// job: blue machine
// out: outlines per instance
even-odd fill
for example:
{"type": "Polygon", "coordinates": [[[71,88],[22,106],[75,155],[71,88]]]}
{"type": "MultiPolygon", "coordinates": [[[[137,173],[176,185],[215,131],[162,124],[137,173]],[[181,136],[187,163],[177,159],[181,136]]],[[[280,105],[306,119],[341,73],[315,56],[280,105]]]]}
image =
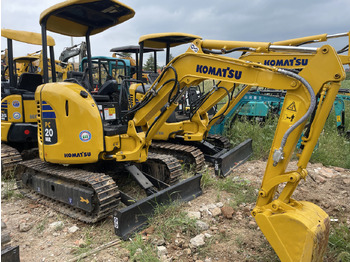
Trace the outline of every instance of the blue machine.
{"type": "MultiPolygon", "coordinates": [[[[236,112],[238,116],[245,116],[249,118],[257,118],[263,121],[269,114],[269,113],[273,112],[279,115],[280,110],[282,107],[284,99],[283,93],[278,93],[276,96],[274,95],[261,94],[265,91],[257,91],[255,92],[247,93],[227,115],[223,119],[219,119],[212,127],[209,132],[209,134],[218,134],[222,135],[225,127],[228,123],[228,121],[232,121],[232,117],[236,112]]],[[[334,108],[335,112],[337,129],[343,133],[345,128],[345,100],[350,101],[350,96],[343,94],[338,94],[334,103],[334,108]]],[[[350,130],[346,132],[350,137],[350,130]]],[[[348,93],[347,91],[344,93],[348,93]]]]}
{"type": "Polygon", "coordinates": [[[227,121],[231,121],[232,116],[237,112],[241,115],[244,115],[250,117],[259,117],[264,118],[268,116],[269,112],[271,112],[272,108],[275,110],[277,109],[279,113],[281,107],[283,106],[284,96],[279,97],[270,95],[266,95],[255,92],[245,94],[241,100],[237,104],[223,119],[219,119],[212,127],[209,132],[209,134],[218,134],[222,135],[227,121]]]}

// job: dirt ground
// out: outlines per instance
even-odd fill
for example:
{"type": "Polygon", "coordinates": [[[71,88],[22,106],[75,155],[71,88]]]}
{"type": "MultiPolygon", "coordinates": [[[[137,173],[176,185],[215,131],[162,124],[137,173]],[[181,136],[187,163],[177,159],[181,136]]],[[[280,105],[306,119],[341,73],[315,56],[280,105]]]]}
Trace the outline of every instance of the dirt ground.
{"type": "MultiPolygon", "coordinates": [[[[194,215],[199,214],[199,219],[206,224],[201,233],[205,243],[194,246],[191,237],[177,232],[172,241],[162,241],[156,245],[164,248],[158,248],[160,261],[279,261],[250,214],[255,203],[244,203],[234,210],[233,219],[227,219],[222,213],[221,207],[227,205],[230,201],[230,196],[226,191],[219,192],[213,188],[204,190],[203,195],[188,203],[184,204],[184,209],[194,215]]],[[[113,232],[112,218],[108,218],[101,222],[92,226],[77,221],[60,214],[31,200],[17,196],[10,199],[1,199],[1,219],[6,225],[12,239],[11,246],[19,245],[21,262],[57,261],[76,261],[77,253],[95,249],[104,244],[117,239],[113,232]]],[[[305,200],[315,203],[327,212],[331,218],[331,224],[338,223],[344,223],[350,227],[350,170],[334,167],[325,167],[320,164],[309,164],[307,169],[310,175],[306,180],[301,182],[293,196],[296,200],[305,200]]],[[[231,174],[232,179],[247,179],[258,190],[266,163],[262,161],[251,161],[242,165],[231,174]]],[[[79,261],[130,261],[128,251],[118,244],[91,255],[79,261]]],[[[288,168],[292,168],[297,164],[293,161],[288,168]]],[[[2,192],[6,185],[2,184],[2,192]]]]}

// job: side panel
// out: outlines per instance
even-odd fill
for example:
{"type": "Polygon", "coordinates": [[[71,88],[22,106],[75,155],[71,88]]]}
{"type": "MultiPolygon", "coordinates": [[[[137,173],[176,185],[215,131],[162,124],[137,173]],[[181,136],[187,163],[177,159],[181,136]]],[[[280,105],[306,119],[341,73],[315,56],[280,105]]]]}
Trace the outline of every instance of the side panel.
{"type": "Polygon", "coordinates": [[[8,134],[9,130],[11,126],[11,123],[6,123],[2,121],[1,124],[1,141],[6,142],[7,142],[8,134]]]}
{"type": "Polygon", "coordinates": [[[9,95],[11,96],[7,96],[3,101],[2,99],[2,121],[4,121],[3,118],[3,114],[5,118],[5,105],[7,105],[7,111],[6,109],[7,115],[7,120],[4,120],[9,122],[16,123],[24,122],[23,113],[23,104],[21,95],[9,95]]]}
{"type": "Polygon", "coordinates": [[[99,154],[104,149],[102,120],[98,108],[90,94],[87,93],[85,89],[76,84],[68,83],[52,83],[40,86],[37,90],[35,96],[40,117],[38,123],[39,156],[45,161],[53,163],[70,164],[93,163],[99,159],[99,154]]]}
{"type": "Polygon", "coordinates": [[[37,121],[37,110],[35,100],[23,100],[24,110],[25,122],[36,123],[37,121]]]}

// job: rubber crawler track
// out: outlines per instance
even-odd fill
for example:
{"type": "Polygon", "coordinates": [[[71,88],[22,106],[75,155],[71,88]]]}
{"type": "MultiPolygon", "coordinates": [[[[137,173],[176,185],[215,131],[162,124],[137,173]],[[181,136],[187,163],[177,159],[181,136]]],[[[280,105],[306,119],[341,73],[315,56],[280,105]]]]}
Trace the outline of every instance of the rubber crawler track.
{"type": "Polygon", "coordinates": [[[9,177],[14,171],[18,163],[22,162],[22,157],[18,150],[10,146],[3,143],[1,143],[1,172],[4,177],[9,177]]]}
{"type": "Polygon", "coordinates": [[[205,164],[205,162],[204,155],[201,150],[194,146],[177,144],[165,142],[153,141],[150,147],[150,152],[155,153],[171,154],[172,155],[178,159],[186,164],[194,164],[196,172],[200,172],[203,168],[205,164]]]}
{"type": "MultiPolygon", "coordinates": [[[[51,164],[43,162],[39,159],[24,161],[19,164],[16,173],[17,184],[20,191],[23,195],[68,216],[86,223],[95,223],[112,214],[120,202],[120,193],[116,184],[113,178],[103,173],[90,172],[82,169],[51,164]],[[95,193],[93,202],[95,203],[93,211],[89,213],[73,206],[45,196],[38,193],[30,187],[23,184],[21,176],[25,173],[30,174],[33,176],[40,175],[51,179],[55,178],[73,185],[79,185],[93,189],[95,193]]],[[[152,171],[151,175],[170,185],[177,183],[180,179],[182,175],[182,171],[181,166],[178,160],[172,156],[168,155],[149,153],[148,161],[140,165],[147,167],[148,171],[152,171]]]]}
{"type": "Polygon", "coordinates": [[[71,217],[87,223],[94,223],[110,215],[120,202],[120,193],[116,184],[112,178],[102,173],[94,173],[79,169],[50,164],[43,162],[39,159],[35,159],[33,160],[25,161],[19,164],[16,173],[17,184],[19,189],[22,194],[47,206],[59,212],[67,215],[71,217]],[[93,200],[94,204],[94,207],[91,213],[86,212],[67,204],[44,196],[37,193],[31,188],[22,183],[22,174],[25,173],[30,174],[34,176],[38,175],[50,178],[56,178],[71,184],[74,185],[79,185],[93,189],[95,193],[93,200]]]}
{"type": "Polygon", "coordinates": [[[176,184],[180,179],[183,173],[180,162],[176,158],[171,155],[165,154],[160,154],[149,152],[148,154],[148,158],[146,162],[142,163],[142,166],[147,166],[150,170],[149,174],[158,179],[170,185],[176,184]]]}
{"type": "Polygon", "coordinates": [[[208,134],[207,138],[206,140],[211,143],[212,143],[216,146],[226,149],[230,149],[231,148],[231,144],[228,138],[225,137],[220,135],[208,134]]]}

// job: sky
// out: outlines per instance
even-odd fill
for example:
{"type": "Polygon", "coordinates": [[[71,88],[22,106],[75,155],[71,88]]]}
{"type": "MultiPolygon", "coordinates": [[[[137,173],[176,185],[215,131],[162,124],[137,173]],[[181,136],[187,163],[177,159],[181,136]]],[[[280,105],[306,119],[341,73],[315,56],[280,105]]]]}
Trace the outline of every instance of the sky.
{"type": "MultiPolygon", "coordinates": [[[[198,35],[205,39],[245,41],[271,42],[325,33],[330,34],[342,33],[350,31],[350,0],[296,0],[292,1],[272,0],[194,0],[190,1],[180,0],[173,1],[149,0],[122,0],[121,2],[133,8],[136,14],[133,18],[123,23],[91,37],[92,55],[111,55],[110,49],[114,47],[138,44],[139,37],[146,34],[170,32],[183,32],[198,35]]],[[[62,0],[1,0],[1,28],[29,31],[40,33],[39,18],[41,12],[62,0]]],[[[72,38],[49,32],[56,42],[55,53],[56,59],[65,47],[71,46],[72,38]]],[[[14,43],[14,57],[40,50],[40,46],[33,46],[21,43],[14,43]]],[[[342,48],[350,41],[344,37],[326,42],[338,50],[342,48]]],[[[171,54],[176,56],[186,51],[188,44],[172,49],[171,54]]],[[[1,36],[1,51],[6,47],[6,40],[1,36]]],[[[159,64],[164,65],[165,61],[164,54],[158,58],[159,64]]],[[[77,44],[84,40],[84,38],[74,38],[72,43],[77,44]]]]}

